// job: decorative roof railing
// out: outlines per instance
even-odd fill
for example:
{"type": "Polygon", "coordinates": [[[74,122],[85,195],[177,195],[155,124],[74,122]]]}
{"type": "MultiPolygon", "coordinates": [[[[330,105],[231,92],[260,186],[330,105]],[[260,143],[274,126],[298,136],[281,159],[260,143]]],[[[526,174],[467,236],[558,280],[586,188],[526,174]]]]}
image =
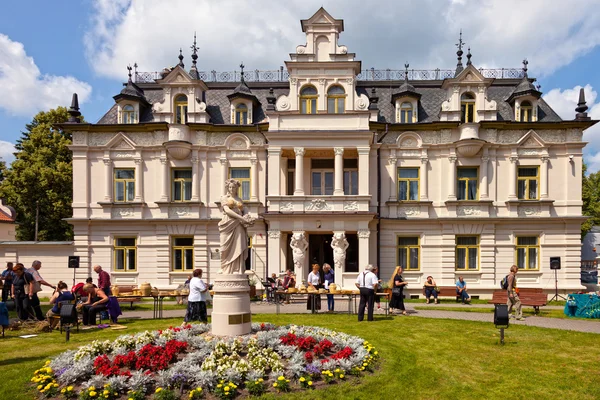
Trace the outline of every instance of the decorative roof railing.
{"type": "MultiPolygon", "coordinates": [[[[244,79],[248,82],[283,82],[289,80],[289,72],[282,66],[277,70],[248,70],[244,71],[244,79]]],[[[372,69],[363,70],[356,77],[357,80],[364,81],[382,81],[401,80],[405,79],[405,70],[381,69],[370,68],[372,69]]],[[[455,70],[444,69],[426,70],[420,70],[412,69],[408,71],[408,80],[442,80],[454,77],[455,70]]],[[[199,78],[206,82],[238,82],[242,79],[239,71],[233,71],[219,72],[214,70],[212,71],[198,71],[199,78]]],[[[507,68],[487,69],[481,68],[479,70],[485,78],[508,79],[519,79],[524,77],[524,71],[520,68],[507,68]]],[[[135,83],[152,83],[154,80],[162,78],[162,72],[139,72],[135,71],[135,83]]]]}

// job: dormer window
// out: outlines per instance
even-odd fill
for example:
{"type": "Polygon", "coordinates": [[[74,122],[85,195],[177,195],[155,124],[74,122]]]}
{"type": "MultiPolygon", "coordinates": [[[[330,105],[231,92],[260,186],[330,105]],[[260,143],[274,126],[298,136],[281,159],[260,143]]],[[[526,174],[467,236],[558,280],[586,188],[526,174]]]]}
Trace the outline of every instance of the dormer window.
{"type": "Polygon", "coordinates": [[[333,114],[340,114],[344,113],[345,109],[345,99],[346,95],[344,89],[340,86],[337,85],[330,87],[327,93],[327,97],[328,101],[327,105],[328,107],[328,113],[333,114]]]}
{"type": "Polygon", "coordinates": [[[474,123],[475,107],[475,97],[472,93],[466,92],[461,97],[461,123],[474,123]]]}
{"type": "Polygon", "coordinates": [[[317,103],[318,93],[316,88],[312,86],[306,86],[301,89],[300,94],[300,103],[301,107],[300,110],[302,114],[316,114],[317,108],[317,103]]]}
{"type": "Polygon", "coordinates": [[[413,107],[411,103],[407,102],[403,102],[400,107],[399,122],[402,123],[412,123],[413,121],[413,107]]]}
{"type": "Polygon", "coordinates": [[[520,106],[520,122],[532,122],[532,114],[533,108],[531,102],[527,101],[523,101],[520,106]]]}
{"type": "Polygon", "coordinates": [[[136,123],[135,112],[135,108],[131,105],[126,105],[122,107],[121,116],[121,122],[124,124],[132,124],[136,123]]]}
{"type": "Polygon", "coordinates": [[[235,111],[235,124],[238,125],[244,125],[248,124],[248,108],[245,103],[241,103],[236,106],[235,111]]]}
{"type": "Polygon", "coordinates": [[[186,124],[187,120],[187,116],[188,102],[186,95],[181,94],[176,96],[174,105],[175,113],[175,124],[186,124]]]}

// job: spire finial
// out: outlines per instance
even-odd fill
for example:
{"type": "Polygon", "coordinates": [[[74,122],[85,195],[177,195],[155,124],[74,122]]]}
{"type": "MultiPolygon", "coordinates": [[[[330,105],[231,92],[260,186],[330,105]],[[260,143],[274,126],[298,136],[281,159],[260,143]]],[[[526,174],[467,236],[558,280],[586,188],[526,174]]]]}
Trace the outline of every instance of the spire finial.
{"type": "Polygon", "coordinates": [[[184,68],[183,58],[184,59],[182,52],[182,48],[180,48],[179,57],[178,55],[179,61],[178,65],[182,67],[180,68],[184,68]]]}
{"type": "Polygon", "coordinates": [[[131,65],[129,65],[127,66],[128,74],[128,82],[132,82],[132,69],[131,65]]]}
{"type": "Polygon", "coordinates": [[[522,62],[523,64],[523,68],[522,68],[524,75],[525,78],[529,77],[528,76],[527,72],[528,70],[528,60],[525,58],[522,62]]]}
{"type": "Polygon", "coordinates": [[[68,122],[71,123],[79,123],[81,122],[79,118],[81,114],[79,110],[78,100],[78,96],[77,93],[73,93],[72,98],[72,102],[70,107],[68,111],[69,117],[68,122]]]}
{"type": "Polygon", "coordinates": [[[467,56],[467,65],[471,65],[472,63],[471,64],[471,59],[472,55],[470,51],[470,45],[468,48],[468,52],[466,58],[467,56]]]}
{"type": "Polygon", "coordinates": [[[586,103],[585,96],[584,87],[580,88],[579,96],[579,100],[577,106],[575,110],[577,112],[575,120],[590,120],[590,116],[589,118],[587,114],[588,107],[586,103]]]}
{"type": "Polygon", "coordinates": [[[245,65],[244,67],[243,61],[240,65],[241,73],[241,82],[245,82],[244,79],[244,71],[245,65]]]}
{"type": "Polygon", "coordinates": [[[463,70],[462,57],[463,53],[462,48],[465,44],[462,39],[462,30],[461,28],[459,35],[459,40],[457,44],[455,45],[458,47],[457,56],[458,61],[455,73],[455,77],[456,76],[463,70]]]}
{"type": "Polygon", "coordinates": [[[191,45],[192,54],[191,59],[192,57],[192,69],[196,69],[196,65],[198,57],[197,53],[198,49],[197,45],[196,44],[196,32],[194,32],[194,39],[192,47],[191,45]]]}
{"type": "Polygon", "coordinates": [[[405,68],[405,82],[408,82],[408,73],[409,63],[406,63],[404,64],[405,68]]]}

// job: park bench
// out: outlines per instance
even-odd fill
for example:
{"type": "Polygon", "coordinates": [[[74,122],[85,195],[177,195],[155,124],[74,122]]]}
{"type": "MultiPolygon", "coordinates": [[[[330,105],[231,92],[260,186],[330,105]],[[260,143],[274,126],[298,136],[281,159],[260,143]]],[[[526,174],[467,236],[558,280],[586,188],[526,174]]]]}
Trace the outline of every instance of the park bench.
{"type": "MultiPolygon", "coordinates": [[[[526,306],[530,306],[534,308],[535,315],[539,313],[539,307],[547,305],[547,294],[543,292],[543,289],[529,288],[519,288],[519,292],[518,295],[522,305],[526,306]]],[[[493,298],[487,303],[494,304],[506,304],[508,300],[508,295],[506,290],[498,290],[493,292],[493,298]]]]}
{"type": "MultiPolygon", "coordinates": [[[[438,298],[441,297],[454,297],[458,303],[461,299],[460,295],[457,295],[456,288],[456,286],[438,286],[439,291],[438,294],[438,298]]],[[[423,294],[425,297],[425,288],[423,288],[423,294]]]]}
{"type": "MultiPolygon", "coordinates": [[[[127,296],[131,295],[134,289],[137,289],[137,286],[133,285],[117,285],[119,289],[119,296],[125,295],[127,296]]],[[[133,309],[133,303],[141,302],[143,298],[139,297],[124,297],[126,298],[117,297],[118,302],[121,303],[130,303],[130,309],[133,309]]]]}

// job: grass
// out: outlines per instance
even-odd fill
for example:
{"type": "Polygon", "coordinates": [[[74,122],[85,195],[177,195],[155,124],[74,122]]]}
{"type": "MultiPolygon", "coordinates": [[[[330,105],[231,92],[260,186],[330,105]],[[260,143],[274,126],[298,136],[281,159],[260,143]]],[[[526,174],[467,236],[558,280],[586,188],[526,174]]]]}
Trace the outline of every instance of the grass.
{"type": "MultiPolygon", "coordinates": [[[[535,316],[551,318],[566,319],[577,319],[590,321],[586,318],[581,318],[569,317],[565,315],[563,310],[549,309],[545,309],[541,308],[539,313],[535,314],[534,308],[523,307],[522,312],[524,316],[535,316]]],[[[416,306],[414,310],[432,310],[441,311],[464,312],[484,313],[491,314],[495,313],[493,308],[479,308],[457,307],[423,306],[416,306]]]]}
{"type": "MultiPolygon", "coordinates": [[[[379,315],[374,322],[356,323],[356,317],[342,314],[324,315],[271,315],[259,314],[252,317],[255,322],[289,323],[321,326],[363,337],[376,346],[382,357],[380,368],[375,374],[364,376],[359,383],[351,381],[314,392],[294,392],[285,397],[295,399],[371,399],[375,398],[422,399],[560,399],[600,399],[600,370],[596,368],[598,335],[514,325],[506,333],[506,345],[499,345],[498,331],[490,323],[420,318],[386,318],[379,315]]],[[[132,333],[147,329],[159,329],[181,324],[181,319],[160,320],[130,320],[125,323],[129,329],[122,331],[100,330],[81,331],[72,335],[68,344],[57,331],[29,339],[18,338],[16,332],[7,332],[7,338],[0,340],[0,399],[30,399],[35,396],[28,383],[33,371],[41,366],[45,360],[67,349],[75,348],[96,339],[113,339],[124,333],[132,333]]],[[[268,394],[264,398],[275,399],[278,395],[268,394]]]]}

